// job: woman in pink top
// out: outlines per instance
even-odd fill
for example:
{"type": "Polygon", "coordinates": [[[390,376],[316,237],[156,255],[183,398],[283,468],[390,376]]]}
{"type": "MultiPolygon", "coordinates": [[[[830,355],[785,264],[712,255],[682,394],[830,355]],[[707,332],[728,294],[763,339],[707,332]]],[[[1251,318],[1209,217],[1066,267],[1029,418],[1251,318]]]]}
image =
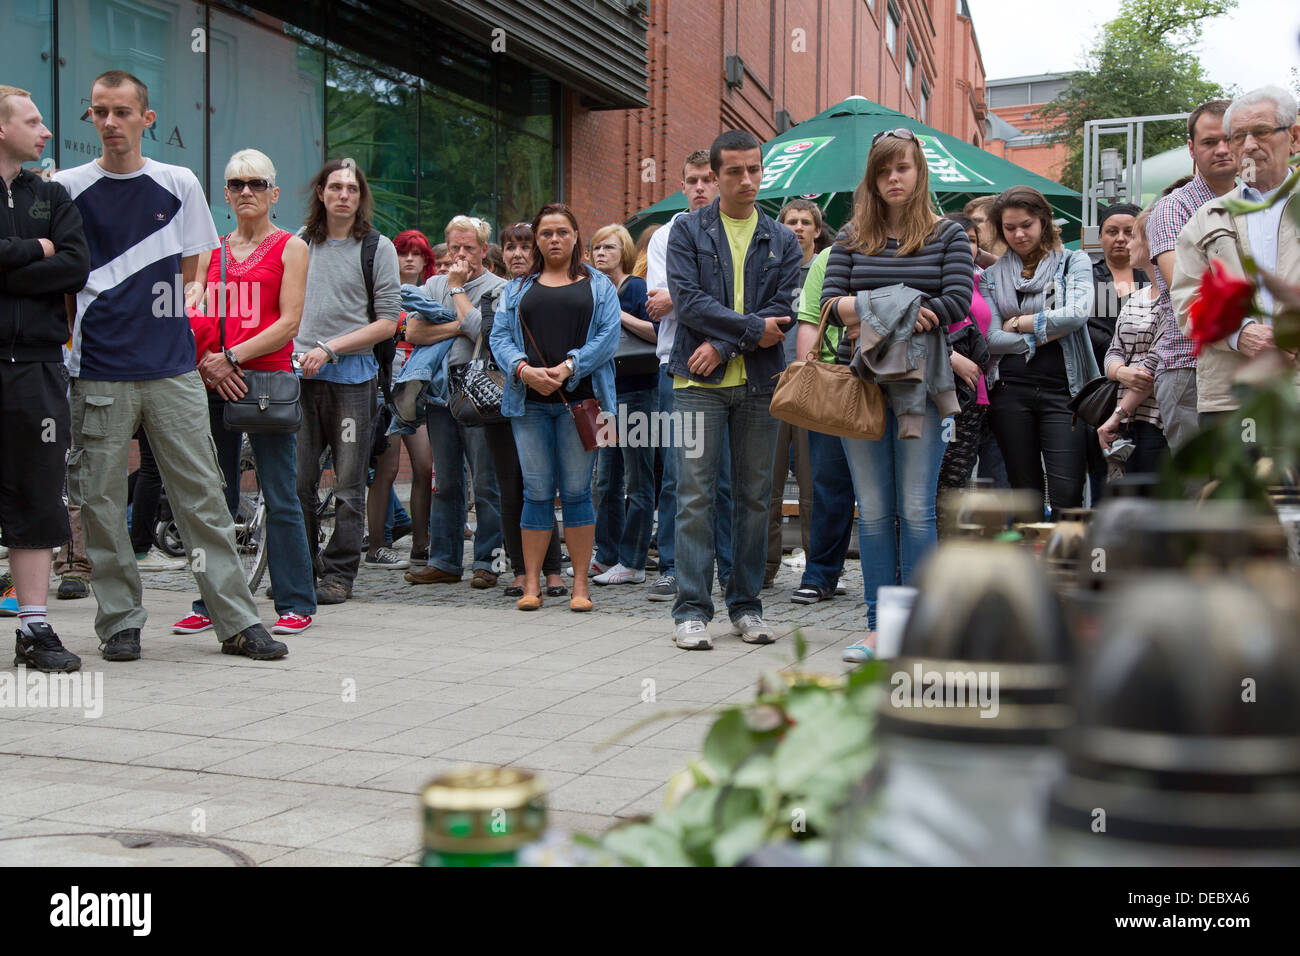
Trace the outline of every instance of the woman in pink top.
{"type": "MultiPolygon", "coordinates": [[[[272,224],[269,216],[279,194],[272,160],[255,149],[236,152],[225,168],[225,198],[237,220],[237,226],[211,254],[205,270],[201,256],[199,276],[206,274],[206,287],[195,287],[187,299],[196,344],[198,370],[208,390],[211,434],[226,487],[226,500],[233,517],[239,504],[239,466],[243,435],[223,428],[225,403],[246,393],[243,370],[292,371],[291,342],[298,329],[304,299],[308,257],[305,242],[272,224]],[[218,290],[223,257],[226,271],[224,351],[221,344],[218,290]]],[[[299,633],[311,625],[317,607],[311,557],[296,487],[296,434],[249,434],[260,488],[265,501],[268,563],[279,618],[271,630],[277,634],[299,633]]],[[[213,626],[201,600],[194,602],[192,614],[172,626],[175,633],[198,633],[213,626]]]]}
{"type": "MultiPolygon", "coordinates": [[[[978,457],[982,473],[996,472],[1002,469],[1000,454],[990,454],[988,450],[997,451],[987,421],[989,403],[983,368],[977,359],[987,363],[989,359],[987,348],[981,341],[987,335],[991,319],[991,310],[979,291],[980,269],[975,274],[976,286],[968,316],[963,320],[949,327],[949,339],[955,346],[951,354],[951,362],[963,409],[954,419],[953,430],[941,465],[938,484],[940,498],[945,490],[964,487],[969,483],[978,457]],[[973,390],[974,401],[967,400],[973,390]],[[966,343],[977,346],[973,350],[966,343]]],[[[955,221],[965,229],[977,260],[979,255],[977,225],[970,219],[960,214],[950,214],[944,217],[955,221]]]]}

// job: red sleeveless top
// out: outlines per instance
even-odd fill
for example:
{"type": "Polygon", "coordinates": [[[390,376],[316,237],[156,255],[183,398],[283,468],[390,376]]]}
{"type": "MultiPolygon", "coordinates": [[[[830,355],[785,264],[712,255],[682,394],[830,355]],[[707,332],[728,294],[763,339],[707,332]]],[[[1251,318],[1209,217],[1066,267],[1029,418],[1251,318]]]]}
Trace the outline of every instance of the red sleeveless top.
{"type": "MultiPolygon", "coordinates": [[[[243,261],[235,261],[228,252],[227,239],[223,239],[221,248],[213,251],[207,277],[208,295],[205,313],[191,313],[191,327],[195,336],[198,358],[220,349],[217,289],[220,284],[220,260],[223,253],[226,257],[226,298],[225,343],[228,348],[253,337],[277,321],[280,317],[279,298],[284,268],[282,259],[284,247],[292,234],[281,229],[268,235],[243,261]]],[[[277,351],[243,361],[242,367],[253,370],[291,371],[292,339],[277,351]]]]}

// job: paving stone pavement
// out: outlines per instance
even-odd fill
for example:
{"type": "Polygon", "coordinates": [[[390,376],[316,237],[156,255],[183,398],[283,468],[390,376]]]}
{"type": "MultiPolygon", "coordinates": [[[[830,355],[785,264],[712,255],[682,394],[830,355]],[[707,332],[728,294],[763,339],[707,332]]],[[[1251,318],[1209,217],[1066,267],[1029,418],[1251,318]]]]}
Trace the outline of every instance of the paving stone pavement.
{"type": "MultiPolygon", "coordinates": [[[[409,865],[419,859],[418,790],[433,776],[460,763],[509,764],[538,771],[547,783],[551,826],[596,835],[625,818],[653,812],[661,803],[667,778],[698,753],[711,718],[707,708],[752,696],[760,672],[789,665],[796,624],[809,642],[808,668],[840,674],[840,649],[863,632],[860,575],[851,560],[844,597],[809,608],[788,603],[799,572],[783,567],[776,590],[763,592],[768,620],[779,626],[777,643],[759,648],[729,636],[720,594],[712,652],[684,652],[671,645],[670,604],[647,602],[644,585],[594,589],[595,613],[572,614],[565,599],[551,599],[539,613],[520,614],[498,588],[482,592],[460,585],[411,586],[396,572],[361,568],[353,601],[322,609],[309,632],[285,638],[292,650],[284,661],[259,663],[220,654],[214,635],[171,635],[170,623],[188,613],[193,587],[187,572],[147,574],[144,656],[140,662],[109,664],[98,658],[93,631],[95,600],[49,601],[54,625],[91,675],[102,674],[102,716],[88,716],[80,709],[0,705],[0,864],[29,860],[41,845],[62,849],[45,860],[84,862],[66,834],[145,831],[206,838],[259,865],[409,865]]],[[[270,600],[258,594],[263,621],[275,619],[270,600]]]]}

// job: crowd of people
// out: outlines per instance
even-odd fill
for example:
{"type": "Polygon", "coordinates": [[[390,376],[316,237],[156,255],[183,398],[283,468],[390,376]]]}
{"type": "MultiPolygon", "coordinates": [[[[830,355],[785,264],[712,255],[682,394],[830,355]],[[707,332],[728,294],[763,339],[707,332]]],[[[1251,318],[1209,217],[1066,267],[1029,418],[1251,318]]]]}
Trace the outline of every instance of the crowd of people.
{"type": "Polygon", "coordinates": [[[28,93],[0,85],[0,166],[7,197],[0,267],[0,529],[12,572],[5,598],[19,618],[15,662],[58,672],[81,666],[46,619],[52,553],[61,547],[59,597],[82,597],[92,582],[101,655],[112,662],[139,659],[152,512],[137,499],[128,534],[128,458],[134,436],[162,481],[199,593],[177,633],[214,631],[223,653],[277,660],[324,606],[349,601],[360,566],[404,571],[409,584],[501,588],[525,612],[566,596],[571,612],[592,610],[593,586],[641,585],[649,601],[672,601],[673,641],[683,649],[710,649],[715,570],[733,634],[752,644],[774,641],[762,604],[781,564],[784,488],[795,474],[805,569],[789,600],[810,605],[837,595],[856,516],[869,635],[843,652],[853,662],[873,655],[877,588],[906,583],[937,541],[936,496],[979,475],[1003,486],[1045,491],[1051,513],[1101,499],[1118,474],[1147,470],[1236,403],[1228,384],[1243,361],[1274,346],[1267,313],[1199,356],[1187,336],[1187,310],[1211,258],[1240,273],[1243,259],[1300,282],[1300,247],[1284,203],[1247,215],[1228,213],[1221,199],[1271,197],[1300,146],[1295,99],[1275,86],[1197,107],[1186,126],[1194,174],[1146,209],[1122,203],[1100,211],[1100,259],[1064,247],[1048,200],[1026,185],[972,201],[960,213],[936,214],[920,142],[904,127],[874,137],[849,222],[827,223],[815,202],[792,199],[774,220],[756,203],[763,170],[760,142],[736,129],[683,159],[685,211],[635,237],[615,223],[586,238],[571,208],[549,202],[529,221],[500,225],[456,214],[436,244],[417,229],[381,236],[364,171],[345,158],[326,162],[312,181],[304,227],[295,234],[276,225],[280,191],[272,157],[251,147],[231,155],[223,174],[229,229],[220,236],[193,173],[143,157],[140,138],[154,120],[144,83],[116,70],[93,81],[89,113],[104,146],[101,158],[45,178],[22,165],[39,159],[50,134],[28,93]],[[796,358],[848,366],[885,395],[884,435],[877,440],[835,437],[777,421],[769,409],[779,375],[796,358]],[[234,533],[245,431],[265,504],[268,563],[277,621],[264,627],[243,573],[234,533]],[[450,397],[486,359],[499,375],[500,403],[480,422],[456,414],[450,397]],[[1073,418],[1069,399],[1102,374],[1120,384],[1116,414],[1095,430],[1073,418]],[[606,417],[654,416],[666,426],[653,440],[606,441],[606,417]],[[321,547],[317,492],[325,465],[333,470],[334,528],[321,547]],[[405,446],[413,474],[408,514],[392,490],[405,446]],[[556,499],[571,566],[563,568],[556,499]],[[393,544],[410,535],[409,558],[393,544]]]}

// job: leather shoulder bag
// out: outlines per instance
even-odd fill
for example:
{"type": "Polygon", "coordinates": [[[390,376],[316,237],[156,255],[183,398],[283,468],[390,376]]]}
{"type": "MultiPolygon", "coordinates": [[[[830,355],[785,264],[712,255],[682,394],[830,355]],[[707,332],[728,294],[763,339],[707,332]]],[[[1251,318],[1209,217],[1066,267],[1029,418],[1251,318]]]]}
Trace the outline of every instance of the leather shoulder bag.
{"type": "Polygon", "coordinates": [[[781,373],[771,399],[770,412],[776,418],[802,428],[833,436],[879,441],[885,433],[885,406],[883,393],[877,384],[866,382],[853,373],[849,366],[820,362],[819,354],[831,309],[837,300],[831,298],[822,308],[816,344],[805,360],[795,360],[781,373]]]}
{"type": "MultiPolygon", "coordinates": [[[[1067,404],[1072,413],[1072,422],[1081,420],[1095,428],[1101,428],[1114,412],[1118,401],[1119,381],[1110,379],[1104,374],[1086,382],[1075,395],[1070,398],[1067,404]]],[[[1131,348],[1124,363],[1126,367],[1130,362],[1135,350],[1131,348]]]]}
{"type": "MultiPolygon", "coordinates": [[[[226,430],[247,433],[289,434],[297,432],[301,426],[300,381],[293,371],[243,369],[242,373],[247,392],[237,400],[227,400],[223,412],[223,423],[226,430]]],[[[225,323],[226,319],[226,243],[223,238],[221,247],[220,284],[217,290],[220,340],[222,351],[226,349],[225,323]]]]}

